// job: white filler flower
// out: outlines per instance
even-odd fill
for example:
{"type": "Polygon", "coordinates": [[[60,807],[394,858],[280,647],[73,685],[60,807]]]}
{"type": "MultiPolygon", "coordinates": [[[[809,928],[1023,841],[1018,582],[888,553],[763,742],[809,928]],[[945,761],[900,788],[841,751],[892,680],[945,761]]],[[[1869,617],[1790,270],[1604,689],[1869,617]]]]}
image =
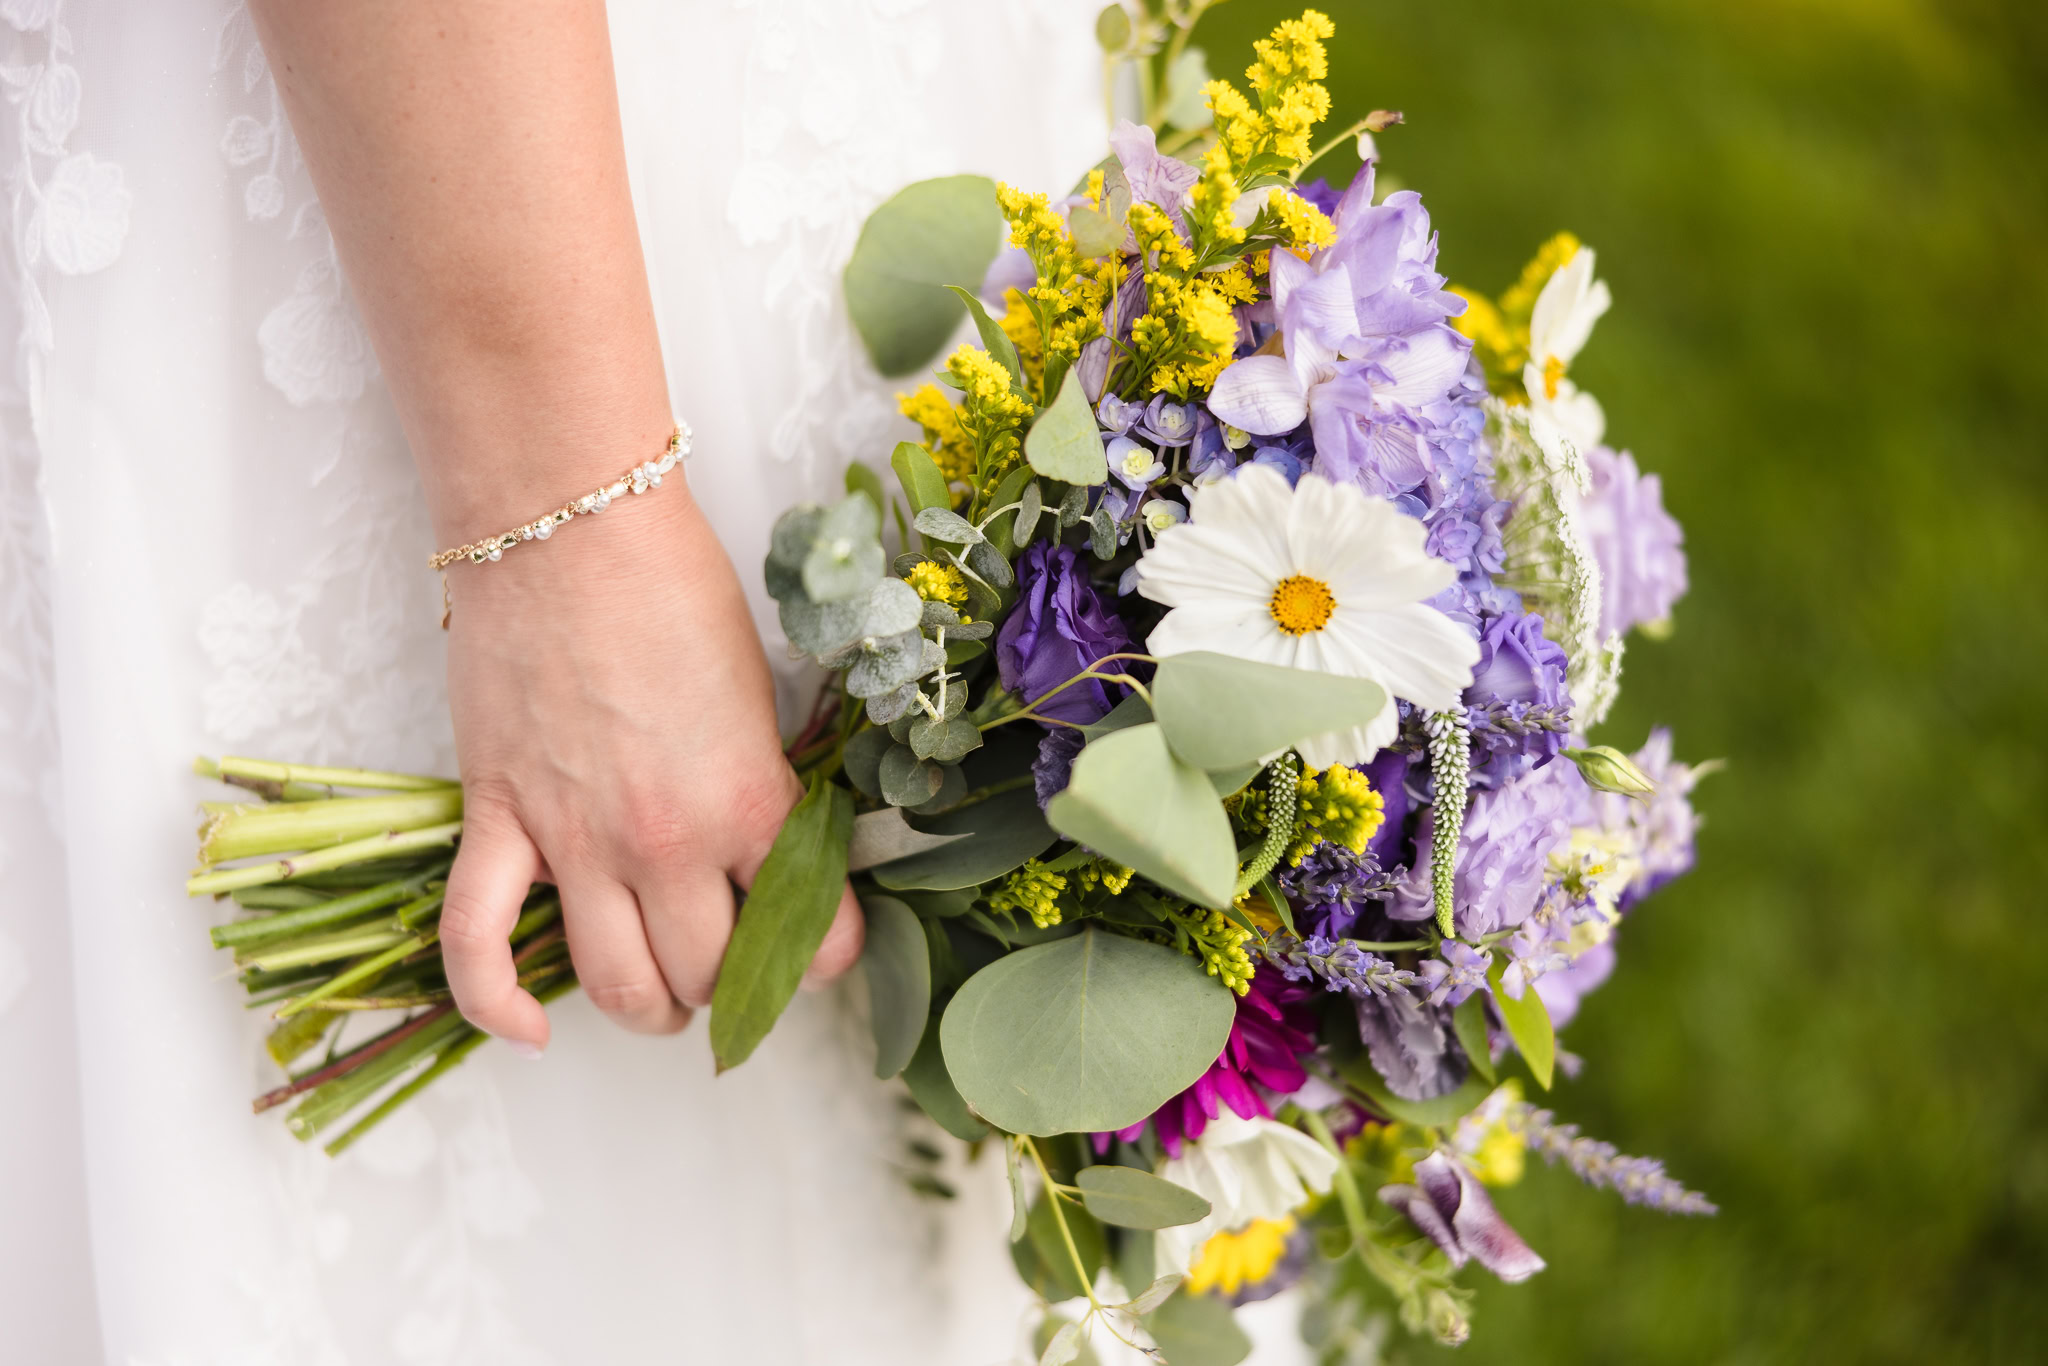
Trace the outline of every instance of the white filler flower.
{"type": "Polygon", "coordinates": [[[1555,271],[1538,296],[1531,319],[1530,358],[1524,369],[1524,385],[1530,400],[1533,435],[1550,450],[1560,433],[1582,453],[1598,444],[1604,435],[1605,415],[1598,401],[1566,378],[1567,369],[1588,340],[1594,325],[1612,304],[1608,285],[1594,278],[1595,253],[1582,245],[1562,267],[1555,271]]]}
{"type": "Polygon", "coordinates": [[[1196,1254],[1213,1234],[1241,1229],[1256,1220],[1281,1220],[1307,1202],[1311,1195],[1329,1191],[1338,1159],[1314,1139],[1292,1127],[1267,1118],[1243,1119],[1227,1109],[1209,1123],[1200,1139],[1185,1146],[1180,1156],[1164,1163],[1157,1175],[1209,1199],[1212,1213],[1196,1223],[1159,1230],[1154,1244],[1157,1274],[1187,1273],[1196,1254]]]}
{"type": "Polygon", "coordinates": [[[1137,564],[1140,593],[1172,609],[1152,631],[1147,648],[1157,656],[1204,650],[1270,664],[1371,679],[1387,689],[1391,700],[1366,727],[1309,738],[1297,747],[1312,767],[1364,763],[1395,738],[1399,724],[1393,696],[1434,712],[1458,707],[1480,653],[1474,635],[1424,601],[1454,583],[1454,569],[1426,553],[1423,524],[1357,488],[1310,474],[1291,489],[1283,473],[1252,463],[1227,480],[1192,490],[1190,521],[1159,532],[1155,545],[1137,564]]]}

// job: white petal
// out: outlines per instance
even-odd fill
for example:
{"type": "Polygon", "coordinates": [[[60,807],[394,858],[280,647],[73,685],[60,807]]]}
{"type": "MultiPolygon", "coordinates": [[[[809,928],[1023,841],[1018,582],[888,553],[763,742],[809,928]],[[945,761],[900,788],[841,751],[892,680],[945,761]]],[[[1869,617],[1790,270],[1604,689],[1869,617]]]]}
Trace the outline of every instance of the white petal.
{"type": "Polygon", "coordinates": [[[1479,643],[1466,628],[1425,604],[1415,603],[1374,611],[1353,611],[1340,604],[1325,633],[1333,637],[1336,647],[1370,663],[1353,671],[1378,680],[1395,696],[1434,712],[1458,707],[1480,655],[1479,643]]]}
{"type": "Polygon", "coordinates": [[[1224,421],[1256,435],[1274,435],[1291,431],[1307,417],[1306,395],[1287,359],[1277,355],[1255,355],[1235,361],[1219,374],[1208,402],[1212,412],[1224,421]]]}
{"type": "Polygon", "coordinates": [[[1286,566],[1271,564],[1271,549],[1224,533],[1213,527],[1183,524],[1160,534],[1154,547],[1138,561],[1138,589],[1145,597],[1174,607],[1218,597],[1267,603],[1286,566]]]}
{"type": "Polygon", "coordinates": [[[1298,487],[1287,525],[1290,559],[1297,571],[1325,580],[1340,606],[1372,610],[1432,597],[1456,580],[1455,569],[1427,554],[1425,528],[1384,499],[1371,497],[1356,487],[1307,474],[1298,487]]]}
{"type": "Polygon", "coordinates": [[[1148,652],[1161,657],[1193,651],[1208,651],[1269,664],[1292,666],[1297,649],[1290,638],[1280,631],[1262,605],[1250,611],[1232,611],[1221,604],[1203,604],[1173,609],[1154,627],[1147,641],[1148,652]]]}
{"type": "Polygon", "coordinates": [[[1531,356],[1538,365],[1552,356],[1568,364],[1586,344],[1594,325],[1611,304],[1611,294],[1604,283],[1593,281],[1595,258],[1593,250],[1582,246],[1565,265],[1555,272],[1539,294],[1531,319],[1531,356]]]}

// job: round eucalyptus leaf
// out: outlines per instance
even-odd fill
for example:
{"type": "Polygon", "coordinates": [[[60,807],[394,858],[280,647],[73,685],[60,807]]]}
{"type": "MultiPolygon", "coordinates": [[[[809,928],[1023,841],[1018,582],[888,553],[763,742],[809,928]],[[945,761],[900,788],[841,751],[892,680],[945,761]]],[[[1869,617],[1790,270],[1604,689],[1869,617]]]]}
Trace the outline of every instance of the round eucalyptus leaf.
{"type": "Polygon", "coordinates": [[[1057,394],[1026,434],[1024,447],[1027,463],[1035,474],[1077,485],[1101,485],[1108,477],[1106,450],[1095,414],[1084,393],[1082,381],[1071,371],[1062,381],[1057,394]]]}
{"type": "Polygon", "coordinates": [[[961,834],[971,836],[935,850],[875,867],[871,874],[880,885],[895,890],[954,890],[976,887],[994,878],[1004,876],[1045,851],[1057,839],[1038,808],[1033,791],[1027,787],[1012,790],[917,822],[920,828],[934,834],[961,834]]]}
{"type": "Polygon", "coordinates": [[[1090,928],[1065,939],[1010,953],[978,972],[957,993],[942,1019],[940,1032],[948,1073],[969,1105],[986,1120],[1011,1133],[1042,1135],[1123,1129],[1138,1122],[1199,1078],[1222,1052],[1235,1016],[1235,996],[1203,972],[1197,960],[1168,948],[1090,928]]]}
{"type": "Polygon", "coordinates": [[[858,732],[847,741],[843,753],[844,770],[848,779],[857,790],[870,797],[881,797],[880,768],[883,757],[895,744],[885,728],[870,728],[858,732]]]}
{"type": "Polygon", "coordinates": [[[909,585],[898,579],[884,578],[873,585],[866,600],[862,635],[892,636],[919,629],[922,619],[924,602],[909,585]]]}
{"type": "Polygon", "coordinates": [[[939,790],[943,777],[938,767],[921,758],[908,745],[894,744],[882,757],[877,771],[883,797],[895,806],[914,806],[930,800],[939,790]]]}
{"type": "Polygon", "coordinates": [[[1027,546],[1034,537],[1044,512],[1043,496],[1036,479],[1026,484],[1019,498],[1011,535],[1011,539],[1015,547],[1020,550],[1027,546]]]}
{"type": "Polygon", "coordinates": [[[1097,1165],[1084,1168],[1074,1177],[1088,1211],[1103,1222],[1133,1229],[1152,1230],[1194,1223],[1210,1215],[1211,1203],[1196,1193],[1137,1168],[1118,1165],[1097,1165]]]}
{"type": "Polygon", "coordinates": [[[910,1063],[928,1023],[931,991],[930,956],[922,922],[901,900],[880,895],[861,898],[866,920],[866,939],[861,960],[869,983],[871,1024],[877,1046],[876,1075],[881,1080],[898,1075],[910,1063]]]}
{"type": "Polygon", "coordinates": [[[865,709],[868,720],[875,726],[886,727],[911,712],[918,690],[913,684],[906,684],[892,692],[865,699],[865,709]]]}
{"type": "Polygon", "coordinates": [[[1390,702],[1386,690],[1371,680],[1263,663],[1211,652],[1188,652],[1160,660],[1152,690],[1155,714],[1174,753],[1197,767],[1214,772],[1253,766],[1302,739],[1369,724],[1390,702]]]}
{"type": "Polygon", "coordinates": [[[802,568],[802,581],[806,594],[816,603],[830,603],[854,597],[868,588],[883,574],[884,555],[879,541],[821,537],[804,560],[802,568]]]}
{"type": "Polygon", "coordinates": [[[903,375],[929,362],[950,337],[964,313],[960,301],[947,291],[946,285],[979,283],[1000,247],[1003,224],[992,181],[984,177],[962,175],[916,182],[883,203],[866,221],[844,272],[843,286],[850,316],[878,369],[887,376],[903,375]]]}
{"type": "Polygon", "coordinates": [[[994,547],[983,541],[969,547],[966,558],[969,567],[991,586],[999,590],[1011,587],[1016,582],[1009,561],[994,547]]]}
{"type": "Polygon", "coordinates": [[[928,671],[924,648],[927,643],[915,629],[896,635],[863,642],[858,655],[846,670],[846,686],[849,695],[865,698],[892,691],[919,678],[928,671]]]}
{"type": "Polygon", "coordinates": [[[800,569],[816,540],[826,511],[816,504],[800,504],[782,514],[772,528],[769,555],[770,560],[793,569],[800,569]]]}
{"type": "Polygon", "coordinates": [[[921,815],[936,815],[955,805],[966,796],[969,789],[963,770],[957,763],[944,763],[940,765],[942,776],[940,788],[930,800],[909,808],[911,812],[921,815]]]}
{"type": "Polygon", "coordinates": [[[965,518],[947,508],[929,507],[918,511],[913,524],[922,533],[949,544],[968,545],[982,542],[983,533],[965,518]]]}
{"type": "Polygon", "coordinates": [[[1229,821],[1208,776],[1170,751],[1160,725],[1146,722],[1091,739],[1073,764],[1068,786],[1048,803],[1046,819],[1062,834],[1133,869],[1154,882],[1204,907],[1221,908],[1232,905],[1237,877],[1236,849],[1229,821]]]}

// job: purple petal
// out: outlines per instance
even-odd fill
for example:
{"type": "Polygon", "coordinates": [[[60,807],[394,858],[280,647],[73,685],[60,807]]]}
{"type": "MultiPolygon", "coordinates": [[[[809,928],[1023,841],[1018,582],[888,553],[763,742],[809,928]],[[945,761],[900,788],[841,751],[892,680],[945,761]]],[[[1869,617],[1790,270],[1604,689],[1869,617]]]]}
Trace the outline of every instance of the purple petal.
{"type": "Polygon", "coordinates": [[[1254,355],[1234,362],[1219,375],[1209,399],[1210,410],[1224,421],[1254,435],[1278,435],[1294,430],[1307,416],[1306,396],[1287,360],[1279,355],[1254,355]]]}
{"type": "Polygon", "coordinates": [[[1514,1283],[1524,1280],[1545,1268],[1546,1264],[1497,1213],[1484,1186],[1460,1165],[1455,1171],[1462,1195],[1451,1223],[1458,1240],[1473,1258],[1505,1282],[1514,1283]]]}
{"type": "Polygon", "coordinates": [[[1462,1267],[1469,1258],[1446,1219],[1435,1208],[1427,1196],[1414,1185],[1388,1185],[1377,1191],[1380,1199],[1405,1216],[1442,1250],[1454,1268],[1462,1267]]]}

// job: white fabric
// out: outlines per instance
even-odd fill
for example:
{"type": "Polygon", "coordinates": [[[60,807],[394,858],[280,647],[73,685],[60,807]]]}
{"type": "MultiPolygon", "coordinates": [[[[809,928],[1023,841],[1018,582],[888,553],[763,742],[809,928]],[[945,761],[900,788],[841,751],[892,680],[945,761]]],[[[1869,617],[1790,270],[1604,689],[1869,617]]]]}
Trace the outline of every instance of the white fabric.
{"type": "MultiPolygon", "coordinates": [[[[193,848],[193,754],[228,752],[452,771],[430,543],[413,472],[246,14],[209,0],[0,0],[0,74],[14,117],[0,139],[14,210],[0,336],[14,350],[0,389],[0,1305],[10,1360],[138,1366],[517,1366],[537,1362],[974,1363],[1009,1361],[1030,1314],[1003,1245],[1008,1200],[995,1162],[951,1171],[962,1198],[948,1206],[912,1195],[898,1169],[905,1140],[924,1132],[871,1077],[856,987],[801,1000],[750,1064],[714,1082],[702,1028],[670,1041],[626,1037],[575,997],[556,1007],[556,1043],[537,1065],[487,1048],[340,1162],[299,1144],[246,1100],[275,1080],[253,1020],[203,935],[212,909],[179,894],[193,848]]],[[[901,435],[888,384],[871,377],[838,305],[838,273],[867,210],[910,179],[970,169],[1062,190],[1102,149],[1090,0],[620,0],[612,14],[628,147],[677,409],[697,430],[690,480],[750,582],[774,513],[901,435]]]]}

